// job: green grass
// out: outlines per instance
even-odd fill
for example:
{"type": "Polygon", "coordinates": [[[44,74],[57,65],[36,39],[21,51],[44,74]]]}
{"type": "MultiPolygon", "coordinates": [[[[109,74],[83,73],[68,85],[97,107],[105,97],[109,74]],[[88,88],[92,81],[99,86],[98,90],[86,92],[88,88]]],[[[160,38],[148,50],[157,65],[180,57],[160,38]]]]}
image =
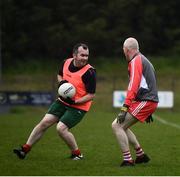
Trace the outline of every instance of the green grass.
{"type": "MultiPolygon", "coordinates": [[[[72,130],[85,157],[83,161],[73,161],[67,158],[71,153],[62,140],[58,137],[55,126],[51,127],[45,134],[43,138],[36,144],[25,160],[20,160],[12,153],[12,149],[25,142],[32,129],[41,119],[46,109],[42,107],[20,107],[12,109],[11,113],[0,116],[1,121],[0,128],[1,132],[0,137],[0,175],[5,176],[10,176],[14,175],[27,176],[31,175],[36,176],[46,175],[55,176],[113,176],[139,176],[149,176],[153,175],[158,176],[173,176],[180,175],[179,163],[180,161],[180,151],[179,144],[180,130],[160,123],[156,120],[151,125],[139,123],[132,128],[141,143],[144,150],[151,158],[150,164],[137,165],[132,168],[120,168],[119,165],[122,160],[120,150],[115,137],[112,132],[111,127],[111,123],[115,118],[117,111],[116,109],[109,111],[96,109],[94,105],[91,110],[80,124],[72,130]]],[[[166,111],[165,115],[162,110],[155,113],[165,119],[175,123],[180,124],[179,118],[179,114],[174,113],[170,120],[169,116],[173,113],[170,111],[166,111]]],[[[135,157],[133,149],[132,150],[133,157],[135,157]]]]}
{"type": "MultiPolygon", "coordinates": [[[[25,160],[20,160],[13,154],[12,150],[25,142],[34,126],[40,121],[47,109],[47,107],[18,106],[11,108],[10,112],[6,114],[0,114],[0,175],[3,176],[45,176],[129,176],[180,176],[180,171],[179,167],[180,161],[180,129],[163,124],[156,120],[151,124],[143,124],[139,123],[131,128],[137,136],[145,152],[151,157],[151,161],[147,164],[137,165],[132,168],[120,168],[119,166],[122,160],[122,155],[114,135],[111,128],[111,124],[119,110],[112,107],[112,94],[114,89],[121,90],[126,89],[128,81],[127,78],[127,64],[122,60],[113,59],[108,61],[103,62],[104,60],[97,62],[95,66],[97,70],[98,77],[97,84],[97,91],[93,106],[89,113],[85,117],[82,122],[72,129],[72,130],[83,153],[85,158],[81,161],[73,161],[69,159],[70,151],[62,140],[58,137],[55,126],[49,128],[41,140],[33,148],[25,160]]],[[[0,90],[13,90],[22,91],[45,90],[55,90],[56,86],[56,74],[57,66],[50,65],[51,70],[46,63],[40,70],[38,64],[33,62],[32,65],[24,70],[19,64],[17,70],[11,73],[11,68],[7,69],[8,72],[3,73],[3,81],[0,86],[0,90]],[[35,72],[31,71],[36,66],[35,72]]],[[[152,57],[152,61],[157,71],[159,90],[173,90],[175,94],[175,105],[172,110],[166,109],[158,109],[155,114],[165,120],[175,124],[180,125],[180,91],[180,81],[179,76],[180,72],[179,68],[180,64],[179,60],[168,60],[161,57],[152,57]]],[[[133,157],[135,157],[133,149],[131,149],[133,157]]]]}

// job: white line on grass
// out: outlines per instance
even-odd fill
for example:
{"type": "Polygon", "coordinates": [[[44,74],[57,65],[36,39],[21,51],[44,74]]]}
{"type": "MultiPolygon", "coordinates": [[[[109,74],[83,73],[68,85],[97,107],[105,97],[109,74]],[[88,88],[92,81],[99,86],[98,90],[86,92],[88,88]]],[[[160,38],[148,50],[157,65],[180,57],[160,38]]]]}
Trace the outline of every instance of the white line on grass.
{"type": "Polygon", "coordinates": [[[180,129],[180,126],[174,123],[169,122],[163,119],[156,115],[153,116],[157,119],[155,120],[157,120],[162,123],[166,125],[168,125],[174,127],[178,129],[180,129]]]}

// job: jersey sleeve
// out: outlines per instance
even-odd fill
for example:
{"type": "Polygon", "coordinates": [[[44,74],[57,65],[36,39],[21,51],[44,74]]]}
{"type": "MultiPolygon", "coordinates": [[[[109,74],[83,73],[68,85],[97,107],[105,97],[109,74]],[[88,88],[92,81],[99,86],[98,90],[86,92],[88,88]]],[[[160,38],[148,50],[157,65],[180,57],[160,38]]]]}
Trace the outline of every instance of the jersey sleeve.
{"type": "Polygon", "coordinates": [[[82,77],[83,82],[85,85],[85,86],[87,93],[89,93],[94,94],[96,91],[96,70],[93,68],[89,68],[91,69],[88,69],[84,75],[82,77]]]}
{"type": "Polygon", "coordinates": [[[127,95],[126,96],[125,101],[124,103],[129,106],[130,106],[131,102],[134,100],[135,100],[140,84],[142,76],[142,67],[143,69],[142,64],[141,58],[142,57],[139,56],[135,57],[131,62],[130,61],[128,66],[129,76],[129,83],[127,91],[127,95]]]}

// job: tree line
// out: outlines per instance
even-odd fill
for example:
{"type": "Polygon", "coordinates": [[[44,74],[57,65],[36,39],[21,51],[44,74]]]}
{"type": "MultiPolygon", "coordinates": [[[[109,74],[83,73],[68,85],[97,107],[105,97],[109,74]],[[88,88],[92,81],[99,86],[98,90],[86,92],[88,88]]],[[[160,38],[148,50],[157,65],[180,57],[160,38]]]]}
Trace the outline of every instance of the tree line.
{"type": "Polygon", "coordinates": [[[63,0],[1,0],[1,42],[2,60],[12,61],[12,59],[20,60],[24,58],[35,57],[50,58],[62,58],[71,54],[73,45],[79,42],[84,42],[88,44],[91,50],[91,55],[98,57],[106,56],[107,57],[119,56],[122,52],[122,45],[124,40],[130,36],[136,37],[139,41],[141,50],[147,54],[154,55],[160,55],[165,52],[174,53],[180,52],[180,41],[178,37],[180,33],[179,13],[180,1],[176,0],[171,1],[167,0],[162,1],[158,0],[155,1],[145,0],[63,0]]]}

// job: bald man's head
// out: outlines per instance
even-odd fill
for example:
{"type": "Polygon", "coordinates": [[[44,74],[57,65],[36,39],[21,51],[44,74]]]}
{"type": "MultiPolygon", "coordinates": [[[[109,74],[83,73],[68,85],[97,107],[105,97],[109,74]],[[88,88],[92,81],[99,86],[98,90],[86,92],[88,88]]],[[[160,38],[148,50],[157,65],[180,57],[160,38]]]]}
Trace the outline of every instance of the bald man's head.
{"type": "Polygon", "coordinates": [[[124,41],[123,48],[124,54],[126,58],[127,61],[130,61],[139,51],[139,46],[138,41],[134,38],[130,37],[128,38],[124,41]]]}
{"type": "Polygon", "coordinates": [[[137,49],[139,52],[139,46],[138,42],[135,38],[129,37],[131,38],[127,38],[124,43],[123,46],[124,47],[126,47],[128,49],[137,49]]]}

